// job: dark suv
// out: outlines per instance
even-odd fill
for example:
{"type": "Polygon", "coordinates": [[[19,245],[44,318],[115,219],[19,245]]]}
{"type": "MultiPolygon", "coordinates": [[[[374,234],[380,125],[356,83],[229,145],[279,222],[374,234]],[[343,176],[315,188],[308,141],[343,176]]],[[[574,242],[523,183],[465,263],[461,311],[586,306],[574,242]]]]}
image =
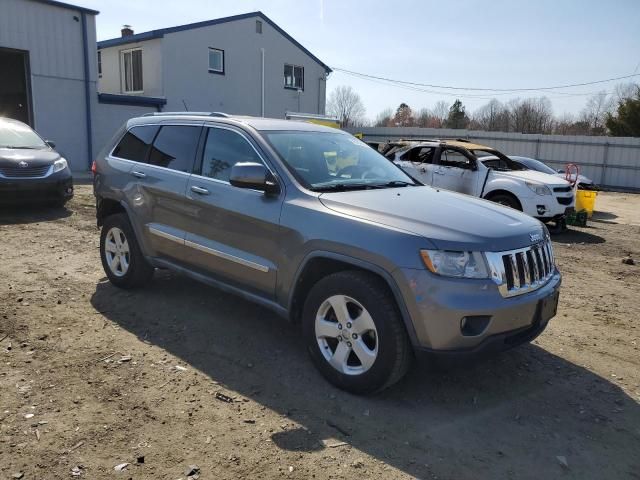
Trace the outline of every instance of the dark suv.
{"type": "Polygon", "coordinates": [[[128,289],[148,282],[155,268],[168,268],[257,302],[302,325],[302,334],[317,368],[335,385],[356,393],[376,391],[396,382],[406,372],[414,353],[470,354],[488,350],[502,350],[536,338],[556,312],[560,280],[547,230],[538,220],[494,203],[422,185],[358,139],[342,131],[302,122],[211,114],[157,114],[129,120],[100,155],[94,165],[98,225],[102,227],[100,247],[104,269],[112,284],[128,289]]]}

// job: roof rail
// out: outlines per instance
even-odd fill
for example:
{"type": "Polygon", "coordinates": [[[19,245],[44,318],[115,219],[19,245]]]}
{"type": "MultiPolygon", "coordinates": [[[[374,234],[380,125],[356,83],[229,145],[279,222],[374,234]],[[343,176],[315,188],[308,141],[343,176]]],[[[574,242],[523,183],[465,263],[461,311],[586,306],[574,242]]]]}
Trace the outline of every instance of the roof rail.
{"type": "Polygon", "coordinates": [[[223,112],[198,112],[181,111],[177,112],[152,112],[143,114],[144,117],[151,116],[202,116],[221,117],[228,118],[232,116],[228,114],[223,112]]]}

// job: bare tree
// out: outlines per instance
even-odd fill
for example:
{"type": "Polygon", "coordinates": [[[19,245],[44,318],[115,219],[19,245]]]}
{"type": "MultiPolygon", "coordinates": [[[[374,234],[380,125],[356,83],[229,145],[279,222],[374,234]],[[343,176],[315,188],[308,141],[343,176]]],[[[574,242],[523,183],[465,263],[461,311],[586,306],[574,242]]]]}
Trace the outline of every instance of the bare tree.
{"type": "Polygon", "coordinates": [[[349,86],[339,86],[331,92],[327,105],[327,112],[340,120],[342,127],[358,126],[363,121],[365,113],[365,108],[359,95],[349,86]]]}
{"type": "Polygon", "coordinates": [[[472,116],[472,126],[477,129],[489,131],[501,131],[505,132],[509,131],[509,112],[505,105],[495,99],[491,99],[488,103],[476,110],[472,116]]]}
{"type": "Polygon", "coordinates": [[[435,128],[441,128],[446,121],[449,115],[449,105],[444,101],[438,101],[434,106],[431,112],[434,118],[438,124],[435,128]]]}
{"type": "Polygon", "coordinates": [[[387,108],[378,114],[374,122],[374,127],[386,127],[391,126],[391,123],[393,115],[393,111],[391,108],[387,108]]]}
{"type": "MultiPolygon", "coordinates": [[[[580,119],[588,124],[591,130],[590,134],[601,135],[605,133],[605,123],[607,115],[613,111],[615,107],[615,102],[614,98],[608,95],[606,91],[602,91],[590,97],[580,115],[580,119]]],[[[619,94],[624,95],[624,91],[621,89],[619,94]]]]}

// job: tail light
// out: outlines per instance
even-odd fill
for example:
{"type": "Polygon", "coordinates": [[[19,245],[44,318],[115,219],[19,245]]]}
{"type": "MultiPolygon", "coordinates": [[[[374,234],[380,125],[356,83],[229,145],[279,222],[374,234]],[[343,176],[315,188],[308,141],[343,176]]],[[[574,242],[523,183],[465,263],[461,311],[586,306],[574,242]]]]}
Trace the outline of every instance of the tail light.
{"type": "Polygon", "coordinates": [[[97,166],[95,160],[92,163],[91,167],[91,171],[94,176],[97,174],[97,166]]]}

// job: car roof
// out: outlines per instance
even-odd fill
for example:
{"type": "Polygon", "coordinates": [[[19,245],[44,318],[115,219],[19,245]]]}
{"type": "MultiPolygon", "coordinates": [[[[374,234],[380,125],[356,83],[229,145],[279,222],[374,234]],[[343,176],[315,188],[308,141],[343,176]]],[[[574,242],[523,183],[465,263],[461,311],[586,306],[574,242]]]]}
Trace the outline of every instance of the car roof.
{"type": "Polygon", "coordinates": [[[241,125],[245,125],[253,128],[259,131],[309,131],[329,133],[345,133],[338,129],[300,120],[289,120],[269,118],[238,115],[231,115],[218,112],[163,112],[150,114],[130,119],[127,126],[141,125],[161,121],[200,121],[241,125]]]}
{"type": "Polygon", "coordinates": [[[468,150],[495,150],[494,148],[487,146],[462,140],[438,139],[399,139],[401,140],[388,142],[398,146],[406,145],[407,147],[422,146],[440,146],[444,145],[467,149],[468,150]]]}
{"type": "Polygon", "coordinates": [[[1,123],[24,126],[31,128],[30,126],[25,123],[18,120],[6,117],[1,117],[0,115],[0,123],[1,123]]]}

